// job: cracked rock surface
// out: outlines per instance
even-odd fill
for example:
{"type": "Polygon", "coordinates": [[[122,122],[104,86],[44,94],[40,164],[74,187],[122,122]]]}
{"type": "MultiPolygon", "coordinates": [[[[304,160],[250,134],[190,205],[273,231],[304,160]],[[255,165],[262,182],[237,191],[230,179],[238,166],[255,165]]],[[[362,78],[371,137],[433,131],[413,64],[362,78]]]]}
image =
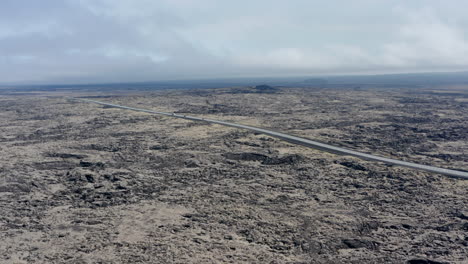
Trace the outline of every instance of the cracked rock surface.
{"type": "MultiPolygon", "coordinates": [[[[321,152],[243,130],[69,101],[53,93],[43,96],[0,96],[0,263],[378,263],[466,263],[468,254],[468,181],[321,152]]],[[[456,95],[429,89],[346,90],[290,89],[282,88],[266,93],[252,93],[237,89],[165,91],[103,96],[97,93],[79,94],[102,97],[95,99],[122,105],[186,114],[267,128],[369,153],[447,168],[468,170],[468,90],[457,90],[456,95]]]]}

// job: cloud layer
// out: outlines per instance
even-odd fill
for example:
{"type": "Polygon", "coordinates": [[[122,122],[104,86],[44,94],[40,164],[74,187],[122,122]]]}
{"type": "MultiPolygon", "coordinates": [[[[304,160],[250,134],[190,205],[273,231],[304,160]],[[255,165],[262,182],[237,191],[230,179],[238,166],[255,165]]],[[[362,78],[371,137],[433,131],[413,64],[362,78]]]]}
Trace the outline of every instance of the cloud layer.
{"type": "Polygon", "coordinates": [[[0,6],[0,83],[19,82],[108,82],[203,78],[339,74],[348,73],[369,73],[468,70],[468,20],[463,11],[468,9],[468,4],[463,1],[449,1],[421,0],[409,1],[397,0],[313,1],[307,0],[285,1],[157,0],[60,0],[26,1],[3,0],[0,6]]]}

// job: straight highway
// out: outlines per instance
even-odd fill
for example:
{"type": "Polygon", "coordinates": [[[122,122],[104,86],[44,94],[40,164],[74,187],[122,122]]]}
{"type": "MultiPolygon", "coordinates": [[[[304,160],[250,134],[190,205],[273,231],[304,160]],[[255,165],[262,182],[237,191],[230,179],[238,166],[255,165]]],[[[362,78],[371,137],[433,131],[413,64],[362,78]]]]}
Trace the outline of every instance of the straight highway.
{"type": "Polygon", "coordinates": [[[409,162],[383,157],[334,146],[295,136],[273,131],[255,127],[228,122],[177,114],[174,113],[162,112],[119,105],[81,98],[69,98],[67,99],[91,103],[93,103],[123,109],[167,116],[189,120],[205,122],[248,130],[267,135],[292,143],[337,154],[357,157],[365,160],[381,162],[388,164],[406,167],[418,170],[421,170],[445,175],[453,178],[468,179],[468,172],[425,165],[409,162]]]}

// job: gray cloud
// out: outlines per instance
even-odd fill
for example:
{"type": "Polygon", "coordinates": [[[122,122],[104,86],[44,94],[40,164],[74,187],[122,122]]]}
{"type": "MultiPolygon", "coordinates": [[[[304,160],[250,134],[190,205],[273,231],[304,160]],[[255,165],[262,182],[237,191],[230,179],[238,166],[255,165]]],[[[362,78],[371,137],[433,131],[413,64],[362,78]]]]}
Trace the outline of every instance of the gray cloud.
{"type": "Polygon", "coordinates": [[[374,73],[418,71],[466,70],[468,65],[468,45],[467,31],[468,21],[463,11],[468,7],[464,1],[437,1],[433,0],[397,1],[384,0],[380,1],[361,0],[351,1],[271,1],[261,0],[253,1],[135,0],[63,0],[23,1],[3,0],[0,6],[0,83],[17,82],[106,82],[219,77],[301,75],[356,73],[374,73]]]}

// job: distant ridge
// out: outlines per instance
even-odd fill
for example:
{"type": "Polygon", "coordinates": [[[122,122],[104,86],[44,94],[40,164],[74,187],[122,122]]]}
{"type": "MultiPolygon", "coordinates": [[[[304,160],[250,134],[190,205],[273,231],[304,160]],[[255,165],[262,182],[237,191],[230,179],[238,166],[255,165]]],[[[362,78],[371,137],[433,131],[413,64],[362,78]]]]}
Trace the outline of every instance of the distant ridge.
{"type": "Polygon", "coordinates": [[[132,90],[139,91],[173,89],[192,89],[238,87],[245,87],[260,83],[266,85],[278,87],[279,86],[305,88],[309,87],[324,88],[333,88],[358,86],[365,87],[414,87],[446,85],[468,85],[468,72],[448,72],[446,73],[417,73],[395,74],[363,75],[349,75],[321,76],[309,77],[305,76],[293,77],[263,77],[241,78],[197,79],[199,80],[174,80],[147,82],[134,82],[83,84],[60,84],[0,85],[0,92],[5,90],[14,91],[47,91],[70,90],[100,90],[104,91],[117,90],[132,90]]]}

